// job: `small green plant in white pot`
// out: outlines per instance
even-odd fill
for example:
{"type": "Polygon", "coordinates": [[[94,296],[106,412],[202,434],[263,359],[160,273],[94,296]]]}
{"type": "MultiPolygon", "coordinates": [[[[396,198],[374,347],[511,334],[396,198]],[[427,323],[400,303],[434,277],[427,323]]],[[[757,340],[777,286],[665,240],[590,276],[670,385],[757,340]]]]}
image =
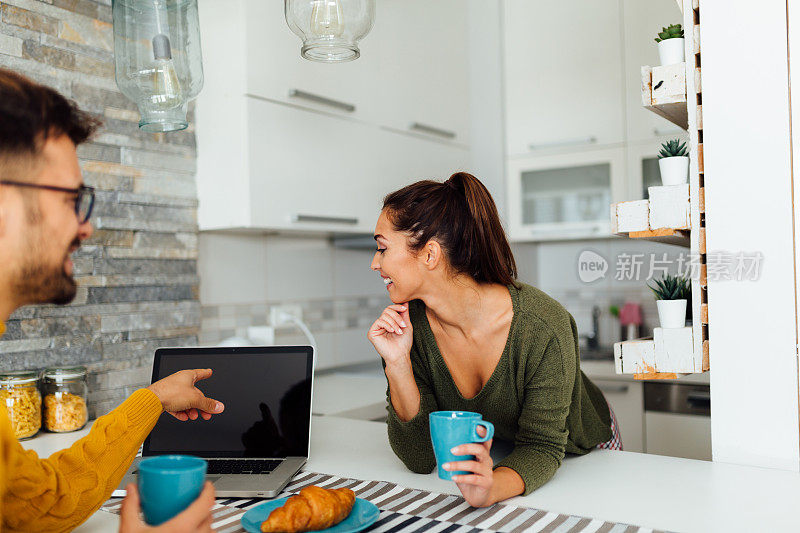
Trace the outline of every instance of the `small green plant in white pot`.
{"type": "Polygon", "coordinates": [[[685,327],[686,319],[687,298],[690,293],[690,284],[689,280],[681,276],[675,276],[667,274],[660,279],[655,280],[656,287],[648,285],[655,295],[660,323],[662,328],[676,328],[685,327]]]}
{"type": "Polygon", "coordinates": [[[662,27],[662,30],[655,39],[658,44],[659,57],[662,65],[669,65],[685,61],[684,40],[684,33],[681,24],[672,24],[667,27],[662,27]]]}
{"type": "Polygon", "coordinates": [[[688,175],[689,159],[686,147],[686,142],[681,142],[678,138],[662,143],[662,147],[658,155],[659,168],[662,182],[663,185],[677,185],[687,183],[688,179],[688,175]]]}

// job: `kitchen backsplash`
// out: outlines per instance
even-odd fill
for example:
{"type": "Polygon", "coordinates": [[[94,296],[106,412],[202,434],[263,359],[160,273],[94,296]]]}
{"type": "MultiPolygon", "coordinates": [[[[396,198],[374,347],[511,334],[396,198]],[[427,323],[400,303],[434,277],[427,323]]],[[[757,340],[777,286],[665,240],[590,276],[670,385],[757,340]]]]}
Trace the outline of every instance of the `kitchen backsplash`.
{"type": "MultiPolygon", "coordinates": [[[[247,337],[247,327],[267,325],[270,307],[287,304],[300,305],[305,321],[317,339],[320,369],[379,360],[366,338],[368,328],[390,302],[380,277],[368,267],[374,253],[370,250],[352,250],[337,248],[324,238],[218,234],[205,233],[200,235],[200,253],[201,299],[203,320],[199,341],[205,345],[214,345],[229,337],[247,337]]],[[[642,333],[649,336],[658,322],[655,301],[645,282],[652,276],[649,270],[651,258],[663,265],[664,252],[673,273],[675,255],[683,249],[654,243],[612,239],[513,245],[521,281],[535,285],[563,304],[576,320],[580,334],[590,334],[592,330],[591,312],[594,306],[600,307],[599,336],[600,346],[608,348],[621,337],[618,321],[609,314],[609,306],[631,301],[642,305],[644,323],[642,333]],[[578,261],[584,251],[590,251],[607,261],[607,270],[601,278],[588,282],[580,279],[578,261]],[[636,258],[641,264],[640,279],[615,279],[629,276],[621,266],[627,257],[636,258]]],[[[275,331],[275,342],[282,344],[305,343],[306,339],[297,329],[290,326],[275,331]]]]}
{"type": "Polygon", "coordinates": [[[75,256],[75,269],[80,288],[75,302],[67,307],[46,306],[26,307],[13,314],[0,343],[0,371],[42,368],[46,366],[82,364],[90,369],[90,416],[102,415],[120,403],[130,392],[150,382],[153,349],[163,345],[196,345],[201,316],[198,294],[197,258],[198,254],[195,137],[192,129],[165,135],[141,133],[135,106],[118,91],[114,79],[111,0],[4,0],[0,5],[0,64],[54,88],[106,122],[94,141],[78,148],[86,184],[97,187],[97,202],[92,220],[96,233],[75,256]]]}
{"type": "MultiPolygon", "coordinates": [[[[199,340],[200,345],[213,346],[231,337],[248,338],[248,328],[252,326],[264,326],[268,324],[270,307],[288,304],[299,305],[302,311],[303,321],[311,331],[318,345],[317,368],[321,370],[331,368],[379,361],[379,357],[367,340],[366,334],[370,326],[390,302],[386,296],[370,296],[335,299],[280,302],[208,306],[202,306],[202,325],[199,340]]],[[[307,344],[308,340],[296,326],[284,325],[274,331],[276,344],[307,344]]]]}
{"type": "MultiPolygon", "coordinates": [[[[214,345],[231,336],[247,337],[247,327],[266,325],[271,307],[287,304],[300,306],[305,321],[316,338],[318,346],[318,367],[322,369],[361,364],[379,364],[380,360],[366,336],[369,327],[391,301],[379,274],[369,269],[375,251],[368,249],[345,249],[334,246],[326,238],[201,233],[199,249],[200,296],[203,317],[199,342],[204,345],[214,345]]],[[[535,283],[537,264],[537,247],[532,245],[515,246],[514,252],[519,266],[521,280],[535,283]]],[[[306,343],[306,337],[296,328],[289,326],[275,330],[275,341],[280,344],[306,343]]]]}
{"type": "MultiPolygon", "coordinates": [[[[247,327],[268,325],[270,308],[286,304],[300,307],[303,319],[316,338],[318,350],[317,365],[319,369],[380,361],[366,337],[368,328],[390,302],[386,289],[378,274],[370,270],[370,263],[374,254],[373,250],[336,248],[325,237],[302,237],[201,233],[199,245],[200,300],[202,305],[202,326],[198,342],[204,345],[214,345],[231,336],[247,337],[247,327]]],[[[285,325],[275,330],[275,342],[281,344],[307,343],[306,337],[293,325],[285,325]]]]}
{"type": "MultiPolygon", "coordinates": [[[[219,234],[200,235],[201,298],[203,319],[199,342],[205,345],[215,345],[232,336],[247,337],[247,327],[267,325],[270,307],[288,304],[301,306],[304,321],[318,340],[319,369],[380,361],[365,336],[368,328],[390,302],[379,276],[368,268],[374,252],[367,250],[349,250],[336,248],[323,238],[304,238],[219,234]]],[[[674,272],[674,255],[683,249],[653,243],[614,239],[513,245],[513,250],[518,267],[520,280],[538,287],[560,302],[575,317],[580,334],[590,334],[592,330],[591,312],[594,306],[600,307],[599,338],[601,347],[608,348],[621,338],[618,321],[609,314],[609,306],[631,301],[642,305],[644,323],[642,333],[649,336],[658,322],[655,302],[647,285],[650,257],[662,261],[665,252],[674,272]],[[602,278],[590,282],[582,281],[578,271],[578,262],[582,252],[591,251],[607,261],[608,269],[602,278]],[[642,261],[641,280],[614,279],[625,273],[616,265],[627,256],[636,257],[642,261]]],[[[307,343],[306,338],[294,327],[279,328],[275,333],[275,341],[280,344],[307,343]]]]}
{"type": "Polygon", "coordinates": [[[625,302],[630,301],[641,305],[643,318],[642,336],[651,336],[653,327],[658,326],[657,307],[652,293],[647,287],[647,283],[653,284],[652,279],[661,277],[664,271],[675,274],[680,266],[679,255],[688,253],[688,249],[646,241],[616,238],[601,240],[582,240],[525,245],[537,247],[535,275],[539,287],[561,303],[575,318],[580,334],[592,334],[592,310],[596,305],[600,310],[598,339],[601,348],[610,348],[613,343],[621,340],[619,321],[610,314],[609,307],[615,305],[621,308],[625,302]],[[591,272],[584,271],[582,276],[579,263],[582,259],[604,263],[607,269],[602,275],[592,280],[591,272]]]}

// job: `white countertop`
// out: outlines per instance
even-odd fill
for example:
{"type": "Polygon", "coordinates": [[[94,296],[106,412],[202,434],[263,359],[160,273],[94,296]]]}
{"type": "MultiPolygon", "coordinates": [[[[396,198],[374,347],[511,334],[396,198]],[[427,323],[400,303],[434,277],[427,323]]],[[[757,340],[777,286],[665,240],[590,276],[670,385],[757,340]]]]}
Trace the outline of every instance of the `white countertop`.
{"type": "MultiPolygon", "coordinates": [[[[530,496],[512,499],[509,503],[551,511],[680,532],[713,532],[800,531],[800,513],[793,511],[800,501],[800,477],[798,473],[626,452],[596,450],[585,456],[567,458],[552,480],[530,496]]],[[[385,424],[333,417],[314,416],[312,424],[312,450],[307,469],[342,476],[390,481],[413,488],[457,494],[457,488],[453,483],[440,480],[434,475],[416,475],[407,470],[394,455],[388,444],[385,424]]],[[[69,445],[89,430],[76,433],[43,435],[23,444],[44,456],[69,445]]],[[[80,533],[95,533],[117,531],[117,516],[99,511],[76,531],[80,533]]]]}
{"type": "Polygon", "coordinates": [[[316,415],[338,416],[366,420],[376,419],[386,416],[386,395],[387,385],[385,377],[381,374],[361,374],[339,372],[314,376],[312,413],[316,415]]]}

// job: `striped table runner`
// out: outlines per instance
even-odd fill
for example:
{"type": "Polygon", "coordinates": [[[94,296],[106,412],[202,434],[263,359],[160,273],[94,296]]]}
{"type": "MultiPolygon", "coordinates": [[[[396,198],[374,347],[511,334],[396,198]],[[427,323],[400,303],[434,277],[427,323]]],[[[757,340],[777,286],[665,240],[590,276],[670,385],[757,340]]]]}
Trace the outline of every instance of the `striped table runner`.
{"type": "MultiPolygon", "coordinates": [[[[496,504],[490,507],[477,509],[469,506],[462,497],[407,488],[384,481],[365,481],[309,472],[301,472],[292,480],[278,497],[290,496],[306,486],[315,485],[327,488],[347,487],[353,490],[357,496],[375,504],[381,511],[378,521],[365,531],[400,533],[422,532],[429,533],[462,533],[482,531],[494,531],[512,533],[528,532],[575,533],[651,533],[652,529],[510,505],[496,504]]],[[[219,498],[213,510],[213,528],[219,533],[240,533],[245,531],[240,524],[241,517],[249,509],[263,502],[263,498],[248,499],[244,498],[219,498]]],[[[100,508],[118,515],[122,499],[113,498],[100,508]]]]}

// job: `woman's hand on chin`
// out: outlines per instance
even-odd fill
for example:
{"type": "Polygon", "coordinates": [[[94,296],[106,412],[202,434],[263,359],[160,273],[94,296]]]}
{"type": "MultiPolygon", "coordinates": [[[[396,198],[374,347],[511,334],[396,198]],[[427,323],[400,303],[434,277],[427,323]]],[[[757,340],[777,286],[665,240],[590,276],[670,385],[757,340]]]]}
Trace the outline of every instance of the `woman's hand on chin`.
{"type": "MultiPolygon", "coordinates": [[[[475,461],[456,461],[444,465],[445,470],[454,471],[464,471],[471,472],[471,474],[452,476],[454,481],[468,504],[474,507],[485,507],[496,503],[493,493],[495,481],[495,473],[493,469],[493,461],[490,455],[492,440],[482,443],[473,443],[457,446],[451,451],[456,455],[475,455],[475,461]]],[[[482,436],[486,435],[484,427],[478,427],[477,431],[482,436]]]]}
{"type": "Polygon", "coordinates": [[[405,365],[410,365],[410,351],[413,340],[413,330],[410,319],[407,304],[395,304],[387,307],[369,329],[368,338],[389,368],[405,365]]]}

